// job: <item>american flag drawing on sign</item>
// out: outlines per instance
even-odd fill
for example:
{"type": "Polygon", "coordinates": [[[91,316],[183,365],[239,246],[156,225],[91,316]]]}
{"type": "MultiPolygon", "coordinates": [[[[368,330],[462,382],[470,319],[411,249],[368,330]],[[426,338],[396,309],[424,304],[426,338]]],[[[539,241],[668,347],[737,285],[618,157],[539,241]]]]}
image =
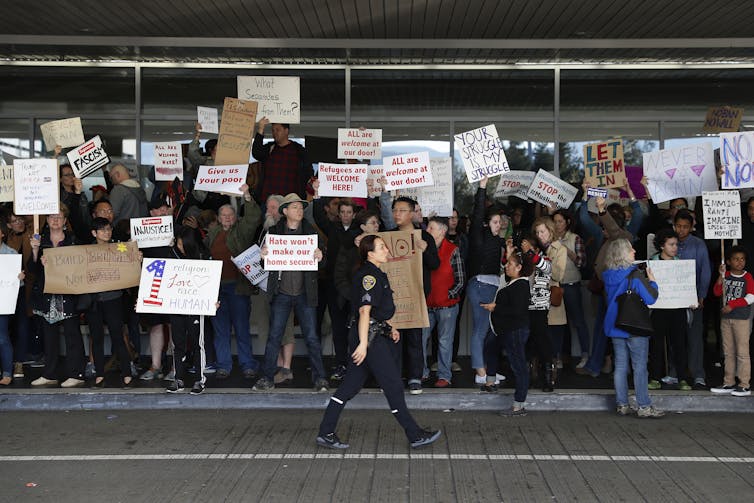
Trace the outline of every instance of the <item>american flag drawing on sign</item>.
{"type": "Polygon", "coordinates": [[[160,289],[162,279],[166,263],[166,260],[154,260],[145,268],[148,272],[153,273],[153,278],[150,290],[150,296],[143,299],[143,303],[147,305],[162,306],[162,299],[158,298],[158,294],[160,289]]]}

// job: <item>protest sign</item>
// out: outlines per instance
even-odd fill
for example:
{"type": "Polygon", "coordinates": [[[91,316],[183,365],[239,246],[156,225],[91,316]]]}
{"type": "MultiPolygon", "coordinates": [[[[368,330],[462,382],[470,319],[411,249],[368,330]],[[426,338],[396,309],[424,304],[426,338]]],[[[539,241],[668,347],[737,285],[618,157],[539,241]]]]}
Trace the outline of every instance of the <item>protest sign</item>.
{"type": "Polygon", "coordinates": [[[154,144],[154,157],[155,181],[173,181],[176,177],[180,180],[183,180],[183,159],[181,142],[160,142],[154,144]]]}
{"type": "Polygon", "coordinates": [[[430,164],[434,184],[430,186],[417,187],[396,191],[396,196],[407,196],[417,201],[422,210],[423,215],[427,217],[431,215],[444,217],[448,217],[452,216],[453,207],[452,158],[432,158],[430,164]]]}
{"type": "Polygon", "coordinates": [[[585,167],[585,172],[584,181],[592,186],[609,188],[612,187],[621,187],[625,185],[626,181],[622,140],[617,139],[605,142],[586,144],[583,148],[583,152],[585,167]]]}
{"type": "Polygon", "coordinates": [[[704,227],[704,235],[705,239],[742,239],[741,218],[741,204],[738,192],[726,191],[712,191],[710,192],[703,192],[702,196],[704,227]]]}
{"type": "Polygon", "coordinates": [[[495,192],[493,197],[498,198],[512,196],[525,200],[528,200],[527,194],[530,186],[536,175],[536,172],[526,171],[519,171],[511,170],[501,175],[495,192]]]}
{"type": "Polygon", "coordinates": [[[265,241],[267,249],[267,254],[264,260],[264,269],[268,271],[306,271],[318,269],[318,262],[314,257],[314,253],[318,246],[318,237],[316,234],[312,235],[286,235],[268,234],[265,241]]]}
{"type": "MultiPolygon", "coordinates": [[[[596,191],[605,190],[607,194],[604,196],[599,196],[606,198],[606,207],[612,204],[617,203],[625,207],[628,203],[628,198],[621,198],[621,191],[614,189],[610,189],[590,188],[589,191],[596,191]]],[[[589,212],[597,214],[598,210],[595,197],[591,196],[588,191],[587,208],[589,212]]]]}
{"type": "Polygon", "coordinates": [[[383,159],[383,167],[386,180],[386,190],[394,190],[431,185],[434,183],[430,169],[429,156],[428,152],[414,153],[388,157],[383,159]]]}
{"type": "Polygon", "coordinates": [[[137,242],[139,248],[148,248],[166,246],[170,246],[174,237],[173,222],[172,216],[163,216],[159,217],[130,218],[131,239],[137,242]]]}
{"type": "Polygon", "coordinates": [[[67,153],[70,164],[77,178],[84,178],[98,169],[107,165],[110,160],[104,149],[102,142],[99,136],[95,137],[83,144],[67,153]]]}
{"type": "Polygon", "coordinates": [[[531,184],[527,193],[527,197],[543,204],[548,205],[555,202],[559,208],[568,208],[577,194],[578,190],[567,182],[540,168],[531,184]]]}
{"type": "Polygon", "coordinates": [[[257,111],[257,103],[253,101],[247,101],[226,97],[222,114],[222,120],[218,140],[215,161],[215,166],[228,165],[248,164],[251,153],[251,145],[253,137],[257,111]]]}
{"type": "Polygon", "coordinates": [[[422,253],[418,247],[418,242],[422,239],[420,230],[412,231],[398,231],[377,233],[387,246],[390,252],[390,257],[387,263],[381,264],[380,268],[388,277],[393,294],[393,299],[396,309],[394,316],[389,322],[392,327],[399,329],[429,327],[429,321],[423,285],[422,253]]]}
{"type": "Polygon", "coordinates": [[[138,285],[141,267],[141,255],[135,242],[117,243],[48,248],[43,252],[46,259],[44,293],[72,294],[95,293],[132,287],[138,285]]]}
{"type": "Polygon", "coordinates": [[[367,188],[368,166],[364,164],[339,164],[319,163],[318,173],[318,177],[320,184],[318,192],[320,196],[327,197],[350,197],[363,198],[367,197],[367,188]]]}
{"type": "Polygon", "coordinates": [[[718,186],[714,163],[712,143],[702,143],[689,145],[647,153],[643,153],[643,169],[648,181],[648,188],[652,199],[655,204],[671,200],[678,197],[693,197],[700,196],[703,191],[717,190],[718,186]]]}
{"type": "Polygon", "coordinates": [[[197,119],[201,127],[201,132],[217,134],[219,132],[218,117],[218,110],[215,108],[197,106],[197,119]]]}
{"type": "MultiPolygon", "coordinates": [[[[721,183],[722,183],[721,189],[734,189],[750,187],[754,187],[754,172],[751,167],[754,163],[754,132],[746,132],[742,133],[720,133],[720,159],[723,171],[721,183]]],[[[704,190],[716,190],[716,187],[704,190]]]]}
{"type": "Polygon", "coordinates": [[[385,188],[382,185],[381,180],[384,175],[383,165],[369,165],[368,170],[367,184],[368,198],[379,197],[385,188]]]}
{"type": "Polygon", "coordinates": [[[14,160],[14,214],[19,215],[44,215],[55,214],[59,212],[59,202],[58,161],[54,159],[18,159],[14,160]]]}
{"type": "Polygon", "coordinates": [[[597,197],[601,197],[606,199],[608,196],[608,189],[595,187],[589,187],[587,191],[587,196],[590,198],[597,197]]]}
{"type": "Polygon", "coordinates": [[[502,141],[498,136],[495,125],[490,125],[454,135],[455,148],[460,151],[466,173],[469,183],[475,183],[485,176],[490,177],[498,175],[510,170],[505,154],[502,141]]]}
{"type": "Polygon", "coordinates": [[[0,315],[10,315],[15,314],[16,306],[20,285],[20,281],[18,277],[22,269],[22,254],[2,254],[0,257],[0,315]]]}
{"type": "MultiPolygon", "coordinates": [[[[625,168],[626,175],[629,186],[637,199],[644,199],[647,195],[646,191],[641,182],[644,175],[643,170],[641,166],[633,166],[627,165],[625,168]]],[[[628,193],[624,195],[628,198],[628,193]]],[[[621,195],[623,198],[623,190],[621,195]]]]}
{"type": "Polygon", "coordinates": [[[241,164],[239,165],[205,166],[200,166],[195,180],[194,190],[200,190],[212,192],[217,192],[232,195],[242,195],[240,187],[246,183],[248,164],[241,164]]]}
{"type": "Polygon", "coordinates": [[[262,76],[237,76],[238,97],[243,100],[252,100],[259,104],[257,118],[266,117],[273,123],[285,123],[296,124],[300,123],[300,77],[262,76]]]}
{"type": "Polygon", "coordinates": [[[149,313],[215,316],[222,270],[222,261],[218,260],[149,259],[145,259],[142,265],[136,308],[136,313],[149,313]]]}
{"type": "Polygon", "coordinates": [[[6,202],[13,201],[14,197],[13,165],[0,165],[0,202],[6,202]]]}
{"type": "Polygon", "coordinates": [[[267,280],[269,272],[262,268],[262,264],[261,251],[258,245],[255,244],[237,256],[231,259],[237,267],[252,284],[259,286],[262,290],[266,291],[267,280]]]}
{"type": "Polygon", "coordinates": [[[710,107],[707,112],[704,123],[703,131],[707,133],[736,132],[739,131],[744,112],[744,108],[735,108],[726,106],[720,107],[710,107]]]}
{"type": "Polygon", "coordinates": [[[687,308],[699,304],[696,289],[696,268],[694,260],[651,260],[646,263],[655,277],[658,285],[659,293],[657,301],[648,307],[652,309],[666,309],[687,308]]]}
{"type": "Polygon", "coordinates": [[[53,151],[58,144],[64,148],[74,147],[80,145],[85,142],[80,117],[72,118],[49,122],[39,125],[47,151],[53,151]]]}
{"type": "Polygon", "coordinates": [[[356,129],[338,128],[338,147],[337,156],[341,159],[382,159],[381,147],[382,143],[382,129],[356,129]]]}

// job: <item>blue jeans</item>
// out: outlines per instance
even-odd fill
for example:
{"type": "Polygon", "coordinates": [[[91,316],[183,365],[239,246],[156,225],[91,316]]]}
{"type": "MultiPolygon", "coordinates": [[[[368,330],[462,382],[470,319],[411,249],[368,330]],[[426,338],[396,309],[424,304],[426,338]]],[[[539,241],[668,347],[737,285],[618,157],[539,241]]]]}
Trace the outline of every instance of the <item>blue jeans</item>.
{"type": "Polygon", "coordinates": [[[471,354],[471,364],[474,369],[485,368],[484,355],[484,342],[488,332],[491,332],[489,321],[489,312],[480,306],[480,303],[489,303],[494,301],[497,290],[496,286],[480,282],[474,277],[470,282],[467,289],[467,295],[472,312],[472,317],[473,325],[470,344],[471,354]]]}
{"type": "Polygon", "coordinates": [[[231,325],[233,328],[236,336],[239,364],[242,370],[258,370],[259,364],[253,357],[249,327],[249,321],[251,305],[249,296],[235,294],[236,282],[222,282],[220,288],[219,298],[220,306],[215,316],[211,318],[212,323],[215,333],[214,343],[218,368],[230,372],[232,368],[231,341],[231,325]]]}
{"type": "Polygon", "coordinates": [[[592,345],[592,353],[587,363],[584,368],[595,374],[599,375],[601,371],[607,347],[608,339],[604,332],[604,320],[606,312],[606,301],[604,295],[599,295],[598,307],[595,320],[592,345]]]}
{"type": "Polygon", "coordinates": [[[265,377],[272,380],[277,370],[277,360],[281,342],[291,310],[293,309],[298,320],[308,349],[313,383],[321,378],[325,378],[325,373],[321,355],[321,343],[316,331],[317,315],[317,309],[308,305],[306,294],[294,296],[278,293],[272,297],[270,304],[270,324],[269,333],[265,350],[265,357],[263,371],[265,377]]]}
{"type": "Polygon", "coordinates": [[[629,357],[632,365],[634,386],[638,407],[645,407],[651,405],[648,389],[648,376],[647,365],[649,345],[649,337],[642,337],[638,336],[627,338],[612,338],[615,360],[614,383],[617,405],[628,405],[628,385],[627,381],[629,357]]]}
{"type": "MultiPolygon", "coordinates": [[[[581,355],[589,355],[589,334],[584,315],[582,297],[581,284],[577,282],[574,284],[562,284],[564,291],[564,300],[568,324],[571,328],[576,330],[580,346],[581,355]]],[[[570,355],[570,348],[567,349],[570,355]]]]}
{"type": "Polygon", "coordinates": [[[8,326],[10,315],[0,315],[0,365],[2,368],[2,377],[11,377],[13,372],[13,350],[9,335],[8,326]]]}
{"type": "Polygon", "coordinates": [[[529,370],[526,358],[525,349],[529,334],[529,327],[503,332],[502,337],[503,342],[515,380],[515,385],[514,400],[522,404],[525,402],[529,385],[529,370]]]}
{"type": "Polygon", "coordinates": [[[427,364],[427,345],[430,339],[432,331],[436,325],[438,329],[438,352],[437,356],[438,366],[438,370],[437,375],[438,379],[444,379],[450,382],[452,378],[452,374],[451,370],[453,343],[455,334],[455,325],[459,310],[459,305],[457,304],[447,308],[428,308],[428,312],[430,327],[422,329],[422,345],[424,360],[424,370],[423,375],[428,377],[429,371],[427,364]]]}
{"type": "Polygon", "coordinates": [[[21,287],[18,295],[15,314],[15,343],[14,352],[15,356],[14,360],[18,362],[23,362],[29,360],[29,343],[32,336],[31,329],[30,319],[27,315],[26,307],[25,288],[21,287]]]}

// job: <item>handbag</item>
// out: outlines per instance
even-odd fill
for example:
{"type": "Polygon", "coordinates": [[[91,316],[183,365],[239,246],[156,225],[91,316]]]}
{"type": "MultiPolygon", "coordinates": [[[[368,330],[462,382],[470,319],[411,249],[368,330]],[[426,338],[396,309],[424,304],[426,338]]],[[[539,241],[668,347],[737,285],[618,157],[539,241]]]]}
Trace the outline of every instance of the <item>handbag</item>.
{"type": "Polygon", "coordinates": [[[557,283],[552,283],[550,286],[550,302],[551,306],[557,307],[561,305],[563,301],[563,297],[564,291],[562,287],[557,283]]]}
{"type": "Polygon", "coordinates": [[[632,273],[628,276],[629,284],[628,290],[617,297],[618,311],[615,323],[615,327],[635,336],[650,336],[654,333],[650,315],[650,310],[639,294],[631,289],[630,285],[630,281],[634,273],[632,273]]]}

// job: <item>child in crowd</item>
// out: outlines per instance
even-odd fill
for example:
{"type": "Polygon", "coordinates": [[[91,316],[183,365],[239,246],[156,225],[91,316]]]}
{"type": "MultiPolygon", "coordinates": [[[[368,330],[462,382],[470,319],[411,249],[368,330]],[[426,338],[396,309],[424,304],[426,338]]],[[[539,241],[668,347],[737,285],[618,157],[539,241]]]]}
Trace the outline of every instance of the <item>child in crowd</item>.
{"type": "Polygon", "coordinates": [[[720,275],[713,289],[715,296],[722,296],[724,283],[724,296],[721,320],[722,348],[724,355],[724,378],[722,386],[710,389],[715,394],[729,394],[740,397],[751,395],[750,386],[750,377],[751,371],[749,349],[751,303],[754,303],[754,279],[750,273],[745,270],[746,264],[746,250],[741,246],[734,246],[727,253],[726,263],[730,270],[726,272],[726,264],[721,264],[719,269],[720,275]],[[735,386],[735,378],[737,374],[740,385],[735,386]]]}

